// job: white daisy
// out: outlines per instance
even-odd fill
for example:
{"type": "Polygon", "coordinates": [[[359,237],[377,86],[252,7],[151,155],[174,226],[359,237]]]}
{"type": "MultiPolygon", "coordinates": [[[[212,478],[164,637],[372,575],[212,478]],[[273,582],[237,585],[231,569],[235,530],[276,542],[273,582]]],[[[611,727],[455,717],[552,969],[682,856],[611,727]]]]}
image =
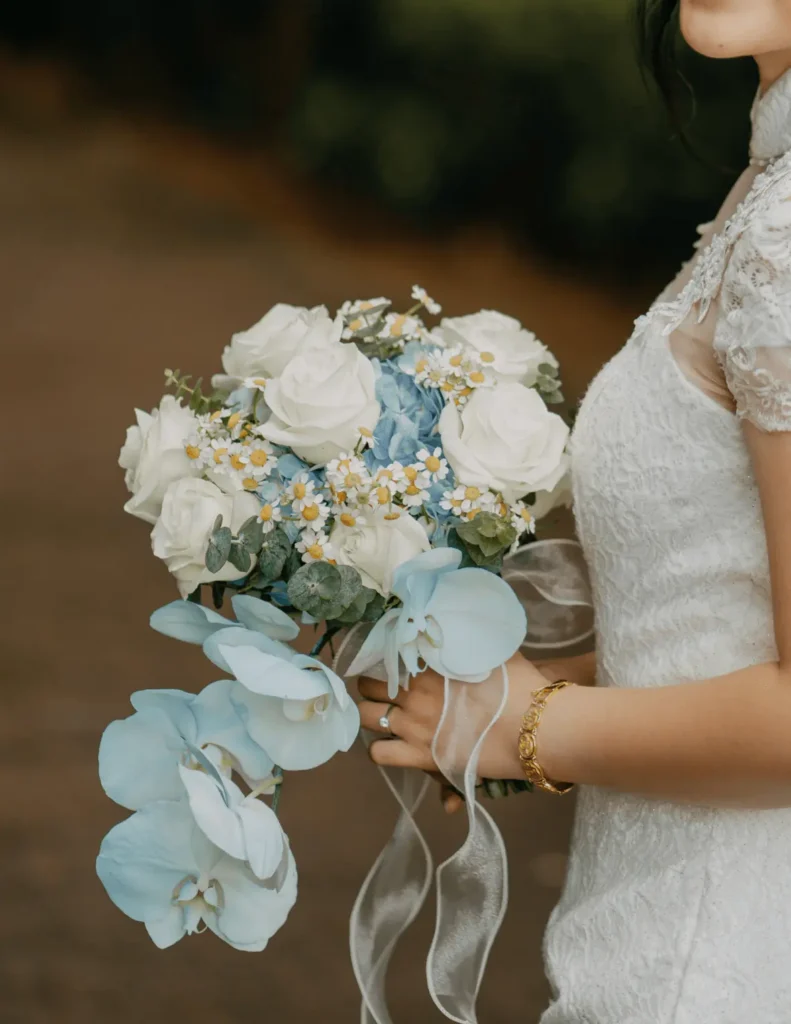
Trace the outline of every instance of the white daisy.
{"type": "Polygon", "coordinates": [[[337,523],[344,527],[351,528],[355,526],[362,526],[366,524],[366,519],[361,513],[361,509],[348,506],[344,506],[339,508],[335,514],[337,523]]]}
{"type": "Polygon", "coordinates": [[[309,529],[304,531],[296,545],[296,550],[302,554],[302,561],[306,563],[331,560],[334,556],[332,546],[326,534],[322,531],[314,531],[309,529]]]}
{"type": "Polygon", "coordinates": [[[247,389],[254,390],[261,392],[264,392],[267,385],[267,378],[261,376],[256,377],[250,377],[245,379],[242,386],[247,389]]]}
{"type": "Polygon", "coordinates": [[[330,509],[324,502],[323,495],[310,495],[299,503],[300,507],[297,511],[292,504],[292,508],[297,514],[297,524],[300,529],[306,529],[319,530],[323,529],[330,514],[330,509]]]}
{"type": "Polygon", "coordinates": [[[430,497],[429,491],[420,484],[416,482],[407,484],[400,492],[400,498],[403,504],[408,507],[418,507],[426,503],[430,497]]]}
{"type": "Polygon", "coordinates": [[[377,336],[382,340],[392,342],[398,342],[402,344],[409,340],[415,340],[423,337],[424,329],[422,323],[416,317],[403,314],[389,313],[385,318],[385,323],[377,336]]]}
{"type": "Polygon", "coordinates": [[[414,285],[412,291],[412,298],[417,302],[421,303],[426,309],[430,313],[434,315],[439,315],[442,311],[441,305],[428,295],[425,289],[418,285],[414,285]]]}
{"type": "Polygon", "coordinates": [[[369,428],[362,426],[358,428],[359,438],[356,449],[361,452],[374,447],[374,434],[369,428]]]}
{"type": "Polygon", "coordinates": [[[230,461],[231,453],[230,449],[231,443],[229,437],[220,437],[211,439],[208,449],[209,463],[211,468],[216,469],[220,467],[227,467],[230,461]]]}
{"type": "Polygon", "coordinates": [[[308,474],[304,472],[296,475],[284,492],[284,499],[285,503],[290,504],[295,514],[300,514],[304,502],[313,503],[316,501],[315,488],[315,483],[310,479],[308,474]]]}
{"type": "Polygon", "coordinates": [[[278,523],[282,522],[282,511],[277,501],[265,504],[259,512],[258,517],[262,525],[264,534],[266,534],[274,530],[278,523]]]}
{"type": "Polygon", "coordinates": [[[510,511],[511,515],[511,523],[517,531],[518,538],[527,533],[535,534],[536,530],[536,522],[528,506],[523,501],[518,501],[511,505],[510,511]]]}
{"type": "Polygon", "coordinates": [[[274,455],[274,448],[268,441],[261,439],[255,439],[244,443],[242,448],[249,473],[260,480],[267,479],[276,468],[277,461],[274,455]]]}
{"type": "Polygon", "coordinates": [[[442,449],[438,447],[430,451],[424,448],[417,452],[417,456],[418,462],[414,464],[421,470],[426,472],[432,481],[440,481],[445,479],[449,472],[448,464],[443,455],[442,449]]]}

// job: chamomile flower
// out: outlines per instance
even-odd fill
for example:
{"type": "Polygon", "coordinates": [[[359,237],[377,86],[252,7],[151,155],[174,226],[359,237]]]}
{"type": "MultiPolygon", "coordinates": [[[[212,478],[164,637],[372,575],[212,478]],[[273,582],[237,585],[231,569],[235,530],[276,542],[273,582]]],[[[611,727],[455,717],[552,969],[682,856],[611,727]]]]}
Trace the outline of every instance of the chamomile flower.
{"type": "Polygon", "coordinates": [[[449,467],[441,448],[437,447],[430,451],[425,448],[417,452],[417,462],[415,466],[426,473],[432,482],[443,481],[448,475],[449,471],[449,467]]]}
{"type": "Polygon", "coordinates": [[[381,340],[403,344],[407,341],[422,339],[424,332],[423,324],[416,317],[403,314],[389,313],[385,318],[384,325],[378,335],[381,340]]]}
{"type": "Polygon", "coordinates": [[[243,444],[247,467],[251,475],[260,480],[267,479],[276,468],[277,461],[274,455],[274,449],[271,443],[262,439],[255,439],[243,444]]]}
{"type": "Polygon", "coordinates": [[[362,514],[361,509],[349,506],[345,506],[336,513],[336,522],[342,526],[349,528],[356,526],[362,526],[366,524],[366,519],[362,514]]]}
{"type": "Polygon", "coordinates": [[[402,503],[408,508],[418,507],[426,503],[430,498],[429,492],[420,482],[413,482],[407,484],[400,492],[399,496],[402,503]]]}
{"type": "Polygon", "coordinates": [[[255,377],[249,377],[244,380],[242,386],[247,389],[251,390],[255,390],[260,392],[264,392],[267,385],[267,378],[260,376],[255,377]]]}
{"type": "Polygon", "coordinates": [[[327,480],[335,491],[341,491],[345,492],[349,500],[355,500],[360,493],[369,489],[371,484],[370,474],[363,460],[352,454],[342,454],[339,458],[332,460],[326,467],[327,480]]]}
{"type": "Polygon", "coordinates": [[[511,517],[511,522],[520,537],[526,533],[535,534],[536,530],[536,522],[528,506],[523,501],[518,501],[511,505],[510,509],[511,517]]]}
{"type": "Polygon", "coordinates": [[[331,560],[334,556],[332,545],[323,530],[315,531],[311,529],[305,529],[296,545],[297,551],[302,554],[302,561],[306,563],[331,560]]]}
{"type": "Polygon", "coordinates": [[[425,289],[418,285],[414,285],[412,291],[412,298],[423,305],[427,311],[433,315],[439,315],[442,311],[442,306],[429,296],[425,289]]]}
{"type": "Polygon", "coordinates": [[[271,533],[282,520],[282,511],[277,500],[263,505],[258,514],[258,518],[262,526],[264,534],[271,533]]]}
{"type": "Polygon", "coordinates": [[[373,431],[366,427],[362,426],[358,428],[359,435],[359,439],[355,450],[361,452],[373,448],[375,443],[373,431]]]}
{"type": "Polygon", "coordinates": [[[311,504],[317,500],[315,493],[315,483],[310,479],[308,474],[303,472],[296,475],[284,492],[284,502],[291,505],[295,514],[300,514],[303,505],[306,501],[311,504]]]}
{"type": "Polygon", "coordinates": [[[450,510],[454,514],[469,520],[482,511],[493,511],[496,504],[496,496],[490,491],[481,489],[473,485],[460,485],[451,491],[446,491],[440,504],[443,509],[450,510]]]}
{"type": "Polygon", "coordinates": [[[330,514],[330,509],[325,503],[322,495],[310,495],[298,503],[299,509],[292,505],[292,509],[297,515],[297,524],[300,529],[309,529],[318,530],[323,529],[330,514]]]}
{"type": "Polygon", "coordinates": [[[210,442],[208,448],[209,463],[212,468],[224,467],[229,465],[231,456],[230,445],[230,440],[227,436],[213,438],[210,442]]]}
{"type": "Polygon", "coordinates": [[[205,468],[209,463],[211,459],[211,454],[206,443],[205,437],[199,432],[194,432],[184,440],[184,449],[187,456],[194,465],[198,468],[205,468]]]}

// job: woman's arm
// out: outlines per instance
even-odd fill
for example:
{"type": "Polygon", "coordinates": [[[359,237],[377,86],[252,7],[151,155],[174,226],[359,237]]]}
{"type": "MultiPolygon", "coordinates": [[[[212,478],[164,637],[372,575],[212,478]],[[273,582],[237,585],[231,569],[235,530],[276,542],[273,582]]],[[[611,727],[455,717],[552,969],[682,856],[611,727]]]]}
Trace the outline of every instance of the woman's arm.
{"type": "Polygon", "coordinates": [[[545,678],[551,682],[562,680],[573,680],[577,685],[594,686],[596,682],[596,660],[595,651],[586,654],[563,659],[545,660],[535,661],[534,664],[545,678]]]}
{"type": "MultiPolygon", "coordinates": [[[[572,686],[555,693],[548,702],[537,733],[539,763],[554,781],[585,783],[682,802],[749,807],[791,806],[791,515],[791,432],[767,433],[746,422],[745,430],[762,501],[771,569],[778,662],[754,666],[711,680],[656,687],[632,688],[572,686]]],[[[429,747],[444,703],[442,681],[428,672],[414,681],[409,692],[399,696],[391,721],[398,740],[373,744],[372,757],[380,763],[434,769],[429,747]]],[[[531,702],[532,692],[547,682],[538,668],[517,655],[510,665],[510,696],[507,708],[488,738],[481,756],[480,773],[483,777],[516,778],[521,774],[516,745],[523,714],[531,702]]],[[[363,725],[374,728],[382,710],[383,685],[366,680],[360,690],[369,700],[362,705],[363,725]]],[[[580,682],[589,680],[590,659],[578,662],[583,671],[580,682]]],[[[577,683],[572,663],[567,677],[577,683]]]]}

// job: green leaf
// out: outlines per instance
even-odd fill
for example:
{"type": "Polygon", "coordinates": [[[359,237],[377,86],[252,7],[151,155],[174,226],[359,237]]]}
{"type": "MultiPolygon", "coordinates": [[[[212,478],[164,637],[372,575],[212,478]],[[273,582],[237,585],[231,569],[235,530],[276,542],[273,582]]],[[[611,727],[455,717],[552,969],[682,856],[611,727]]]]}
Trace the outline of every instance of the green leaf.
{"type": "Polygon", "coordinates": [[[258,561],[259,574],[269,583],[273,582],[279,578],[283,572],[289,556],[292,551],[292,546],[285,531],[277,526],[273,531],[263,536],[258,561]]]}
{"type": "Polygon", "coordinates": [[[470,547],[479,548],[484,558],[491,558],[499,552],[504,552],[513,544],[517,536],[516,530],[508,520],[489,512],[481,512],[470,521],[459,524],[456,528],[459,537],[470,547]]]}
{"type": "Polygon", "coordinates": [[[261,551],[264,536],[263,527],[260,517],[256,515],[248,519],[240,528],[238,532],[237,537],[249,554],[257,554],[261,551]]]}
{"type": "Polygon", "coordinates": [[[228,560],[233,542],[233,536],[231,530],[226,527],[221,527],[213,532],[210,538],[205,559],[206,568],[212,573],[217,573],[222,569],[228,560]]]}
{"type": "Polygon", "coordinates": [[[552,378],[556,378],[559,372],[558,368],[554,364],[546,363],[541,363],[537,368],[540,375],[552,378]]]}
{"type": "Polygon", "coordinates": [[[189,594],[187,600],[192,603],[201,604],[202,602],[202,586],[198,585],[196,589],[189,594]]]}
{"type": "Polygon", "coordinates": [[[361,621],[374,622],[378,620],[384,612],[385,604],[385,598],[374,590],[361,586],[360,591],[348,607],[335,620],[338,624],[347,625],[353,625],[361,621]]]}
{"type": "Polygon", "coordinates": [[[250,571],[251,561],[251,555],[242,542],[234,541],[231,546],[228,559],[231,563],[242,575],[246,575],[250,571]]]}
{"type": "Polygon", "coordinates": [[[325,562],[315,562],[301,567],[290,579],[288,585],[288,594],[295,607],[306,612],[319,620],[337,620],[353,603],[362,590],[362,584],[359,574],[353,568],[346,566],[337,567],[325,562]]]}

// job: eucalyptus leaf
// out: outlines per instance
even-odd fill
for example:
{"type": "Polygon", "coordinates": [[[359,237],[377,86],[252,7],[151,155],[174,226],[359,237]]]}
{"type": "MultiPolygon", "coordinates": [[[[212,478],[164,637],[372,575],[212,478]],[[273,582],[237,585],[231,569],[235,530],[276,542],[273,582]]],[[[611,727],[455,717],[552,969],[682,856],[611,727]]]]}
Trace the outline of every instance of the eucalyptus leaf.
{"type": "Polygon", "coordinates": [[[293,547],[282,528],[278,527],[263,536],[258,561],[259,574],[270,584],[281,576],[293,547]]]}
{"type": "Polygon", "coordinates": [[[225,592],[227,588],[227,584],[221,581],[215,581],[212,585],[212,598],[215,609],[220,610],[223,606],[225,592]]]}
{"type": "Polygon", "coordinates": [[[264,536],[263,527],[260,517],[256,515],[245,521],[238,531],[237,537],[249,554],[258,554],[261,550],[264,536]]]}
{"type": "Polygon", "coordinates": [[[233,541],[230,551],[228,559],[231,563],[242,575],[246,575],[250,571],[251,555],[243,543],[237,541],[233,541]]]}

